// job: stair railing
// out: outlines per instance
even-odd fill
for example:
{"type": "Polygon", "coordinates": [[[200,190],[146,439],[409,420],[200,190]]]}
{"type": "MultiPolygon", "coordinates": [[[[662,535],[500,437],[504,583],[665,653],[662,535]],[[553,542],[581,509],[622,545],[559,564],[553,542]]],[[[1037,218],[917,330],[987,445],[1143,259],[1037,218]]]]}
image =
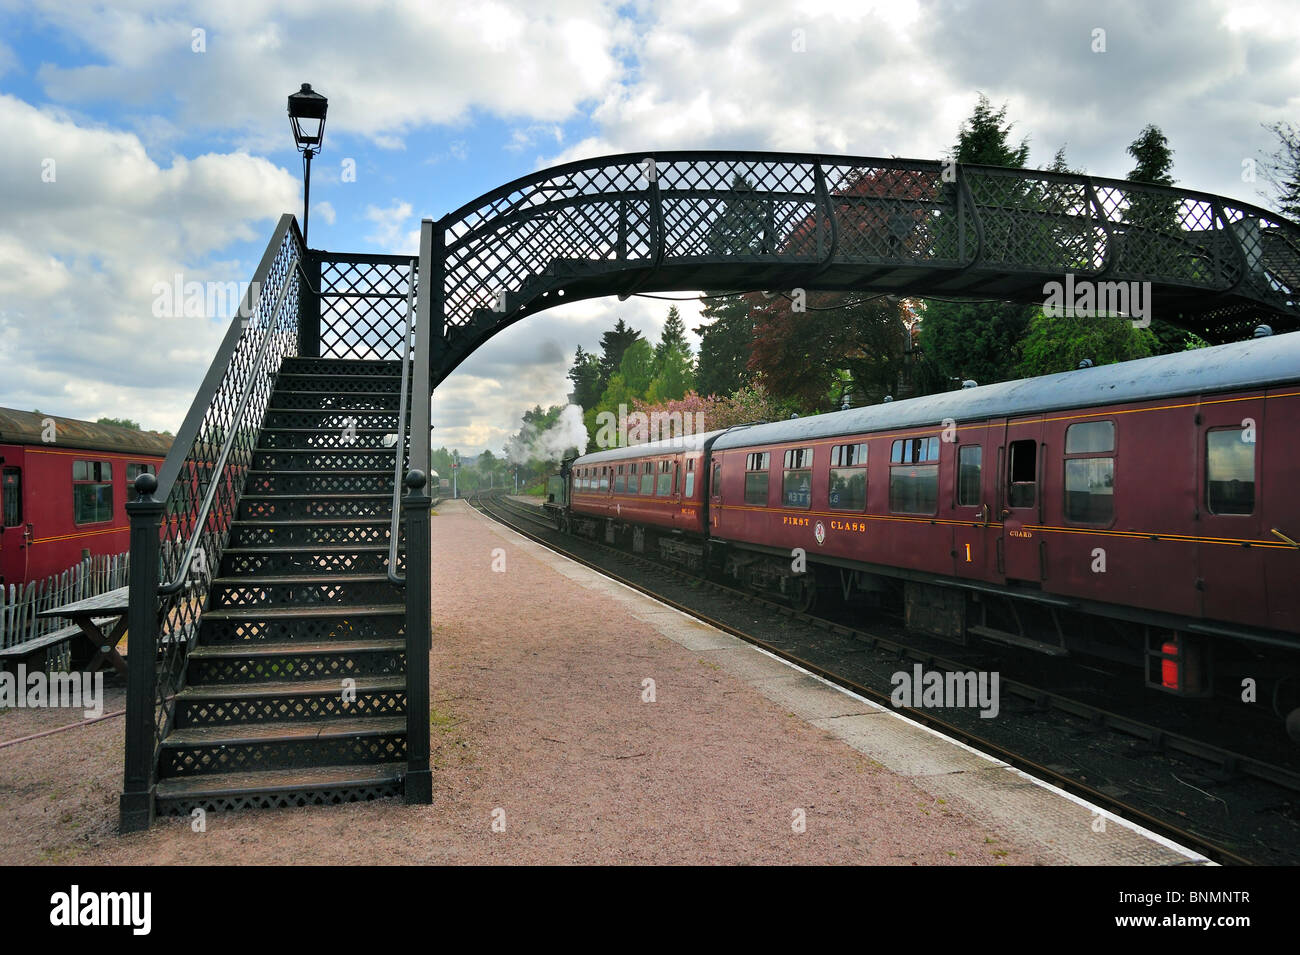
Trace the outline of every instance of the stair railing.
{"type": "Polygon", "coordinates": [[[418,260],[412,259],[410,263],[405,329],[403,334],[402,375],[395,456],[387,577],[394,585],[405,586],[406,577],[396,572],[401,508],[401,491],[408,454],[410,431],[407,417],[411,372],[416,284],[418,260]]]}
{"type": "Polygon", "coordinates": [[[274,384],[283,359],[298,353],[305,248],[294,216],[282,215],[238,311],[231,322],[158,475],[141,474],[135,483],[137,499],[125,505],[131,522],[124,787],[120,800],[120,828],[124,833],[146,828],[152,823],[158,754],[173,719],[176,693],[183,688],[187,660],[234,519],[274,384]]]}
{"type": "Polygon", "coordinates": [[[432,799],[430,757],[429,664],[431,632],[431,592],[430,491],[429,487],[431,375],[433,348],[442,346],[443,301],[445,277],[444,236],[429,218],[422,221],[418,270],[419,284],[416,309],[414,361],[412,367],[409,465],[405,483],[408,491],[402,501],[406,549],[406,615],[405,630],[406,656],[407,771],[403,782],[406,803],[431,803],[432,799]]]}

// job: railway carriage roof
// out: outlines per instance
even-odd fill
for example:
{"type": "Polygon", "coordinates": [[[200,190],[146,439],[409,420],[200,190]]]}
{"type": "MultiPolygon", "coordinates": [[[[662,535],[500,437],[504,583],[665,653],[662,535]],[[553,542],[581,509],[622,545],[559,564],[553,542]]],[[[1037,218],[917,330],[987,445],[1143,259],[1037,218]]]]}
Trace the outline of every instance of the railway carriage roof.
{"type": "Polygon", "coordinates": [[[114,425],[99,424],[47,414],[0,408],[0,444],[34,445],[58,448],[165,457],[172,443],[172,437],[155,432],[139,431],[114,425]],[[46,419],[53,419],[57,441],[51,443],[43,440],[46,419]]]}
{"type": "Polygon", "coordinates": [[[705,442],[711,437],[723,434],[725,429],[706,432],[702,432],[664,440],[595,452],[578,458],[574,462],[574,466],[584,467],[594,464],[605,464],[610,462],[680,452],[693,452],[701,450],[705,442]]]}
{"type": "Polygon", "coordinates": [[[796,419],[757,425],[724,435],[715,442],[714,450],[793,442],[901,428],[928,427],[940,428],[947,417],[959,423],[996,418],[1256,388],[1300,381],[1300,331],[1285,334],[1021,380],[1016,380],[796,419]]]}
{"type": "Polygon", "coordinates": [[[706,439],[719,434],[713,450],[799,442],[830,437],[914,427],[940,427],[947,417],[959,423],[996,418],[1265,387],[1300,381],[1300,331],[1257,339],[1027,379],[1016,380],[808,417],[697,434],[675,441],[662,441],[599,452],[577,459],[578,466],[702,448],[706,439]]]}

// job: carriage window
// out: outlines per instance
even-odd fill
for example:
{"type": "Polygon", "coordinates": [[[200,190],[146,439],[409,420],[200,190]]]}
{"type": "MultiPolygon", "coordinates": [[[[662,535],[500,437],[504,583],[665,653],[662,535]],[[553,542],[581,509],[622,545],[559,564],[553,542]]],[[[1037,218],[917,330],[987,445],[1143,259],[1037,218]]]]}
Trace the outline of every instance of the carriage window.
{"type": "Polygon", "coordinates": [[[770,452],[749,453],[746,458],[745,492],[744,496],[746,504],[763,506],[767,504],[770,460],[770,452]]]}
{"type": "Polygon", "coordinates": [[[932,514],[937,510],[938,490],[938,464],[918,465],[905,465],[891,466],[890,473],[890,510],[899,513],[932,514]]]}
{"type": "Polygon", "coordinates": [[[980,495],[982,460],[982,447],[978,445],[959,446],[958,461],[958,506],[978,506],[980,502],[980,495]]]}
{"type": "Polygon", "coordinates": [[[891,446],[891,464],[920,464],[939,461],[939,439],[936,437],[895,440],[891,446]]]}
{"type": "Polygon", "coordinates": [[[809,448],[787,450],[784,454],[783,485],[782,484],[783,503],[786,507],[809,508],[811,501],[811,472],[813,457],[813,450],[809,448]]]}
{"type": "Polygon", "coordinates": [[[0,478],[0,494],[3,500],[3,526],[11,527],[20,525],[22,521],[21,488],[21,470],[17,468],[4,468],[0,478]]]}
{"type": "Polygon", "coordinates": [[[832,447],[830,464],[828,498],[829,508],[839,510],[861,511],[865,508],[866,492],[867,444],[841,445],[832,447]]]}
{"type": "Polygon", "coordinates": [[[142,473],[147,473],[156,475],[156,466],[150,463],[128,463],[126,469],[126,475],[128,484],[133,484],[136,478],[142,473]]]}
{"type": "Polygon", "coordinates": [[[720,462],[713,465],[711,487],[711,495],[721,499],[721,475],[722,467],[720,462]]]}
{"type": "Polygon", "coordinates": [[[612,470],[612,466],[606,466],[601,468],[600,482],[599,489],[602,491],[608,492],[610,488],[610,474],[612,470]]]}
{"type": "Polygon", "coordinates": [[[1065,454],[1088,453],[1108,453],[1114,451],[1114,423],[1110,421],[1081,422],[1069,426],[1066,433],[1065,454]]]}
{"type": "Polygon", "coordinates": [[[1098,524],[1111,522],[1114,515],[1114,425],[1111,421],[1075,423],[1067,428],[1065,445],[1067,458],[1065,462],[1065,514],[1067,521],[1098,524]]]}
{"type": "Polygon", "coordinates": [[[686,462],[686,472],[684,490],[684,496],[688,498],[693,497],[695,472],[694,471],[695,459],[688,459],[686,462]]]}
{"type": "Polygon", "coordinates": [[[672,462],[664,460],[660,462],[660,466],[659,473],[657,477],[656,492],[657,496],[665,496],[670,493],[672,481],[672,462]]]}
{"type": "Polygon", "coordinates": [[[654,494],[654,485],[653,462],[647,461],[643,465],[643,472],[641,476],[640,487],[640,494],[648,496],[654,494]]]}
{"type": "Polygon", "coordinates": [[[1245,433],[1241,427],[1209,431],[1206,435],[1206,471],[1207,505],[1210,513],[1224,515],[1250,515],[1255,509],[1255,443],[1245,440],[1245,433]]]}
{"type": "Polygon", "coordinates": [[[618,465],[617,472],[614,481],[614,492],[624,492],[626,484],[625,465],[618,465]]]}
{"type": "Polygon", "coordinates": [[[113,517],[112,472],[111,462],[88,461],[73,461],[73,472],[74,522],[80,524],[110,521],[113,517]]]}
{"type": "Polygon", "coordinates": [[[1036,499],[1036,460],[1037,442],[1033,440],[1011,441],[1008,468],[1008,505],[1017,508],[1034,506],[1036,499]]]}

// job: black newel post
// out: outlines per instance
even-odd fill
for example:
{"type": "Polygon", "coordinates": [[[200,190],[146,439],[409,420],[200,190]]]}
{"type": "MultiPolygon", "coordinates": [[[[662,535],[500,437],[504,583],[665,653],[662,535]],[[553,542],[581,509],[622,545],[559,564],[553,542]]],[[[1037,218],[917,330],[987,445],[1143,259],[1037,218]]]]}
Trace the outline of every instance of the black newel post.
{"type": "Polygon", "coordinates": [[[306,275],[299,288],[299,346],[298,355],[302,357],[320,357],[320,299],[318,293],[321,286],[321,263],[319,254],[304,248],[302,266],[306,275]]]}
{"type": "Polygon", "coordinates": [[[158,633],[157,598],[160,564],[159,529],[165,504],[152,497],[158,482],[154,475],[145,473],[138,476],[134,484],[138,499],[125,505],[130,524],[130,548],[126,714],[125,719],[125,766],[123,791],[120,797],[120,831],[126,833],[147,829],[154,819],[154,756],[157,641],[158,633]]]}
{"type": "Polygon", "coordinates": [[[406,545],[406,647],[407,771],[405,782],[405,801],[409,804],[426,804],[432,801],[430,762],[429,659],[431,641],[430,560],[430,499],[425,471],[413,467],[406,476],[407,493],[402,503],[406,545]]]}

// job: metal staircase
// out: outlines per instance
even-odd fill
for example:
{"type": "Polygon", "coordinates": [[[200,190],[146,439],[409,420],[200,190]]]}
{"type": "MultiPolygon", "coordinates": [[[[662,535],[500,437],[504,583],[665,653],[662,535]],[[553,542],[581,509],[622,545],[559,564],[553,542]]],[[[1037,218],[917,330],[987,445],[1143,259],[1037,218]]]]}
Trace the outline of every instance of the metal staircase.
{"type": "MultiPolygon", "coordinates": [[[[158,813],[329,803],[400,794],[406,764],[404,588],[388,577],[396,440],[408,430],[398,426],[401,362],[287,358],[281,366],[230,535],[189,662],[185,687],[177,694],[173,726],[162,742],[156,794],[158,813]]],[[[399,541],[396,570],[403,566],[405,553],[399,541]]]]}
{"type": "Polygon", "coordinates": [[[406,257],[306,251],[292,216],[284,216],[159,474],[139,476],[130,502],[131,556],[125,770],[121,807],[121,831],[144,829],[159,814],[328,804],[393,796],[417,803],[430,801],[428,687],[429,615],[429,374],[429,322],[416,319],[417,261],[406,257]]]}

